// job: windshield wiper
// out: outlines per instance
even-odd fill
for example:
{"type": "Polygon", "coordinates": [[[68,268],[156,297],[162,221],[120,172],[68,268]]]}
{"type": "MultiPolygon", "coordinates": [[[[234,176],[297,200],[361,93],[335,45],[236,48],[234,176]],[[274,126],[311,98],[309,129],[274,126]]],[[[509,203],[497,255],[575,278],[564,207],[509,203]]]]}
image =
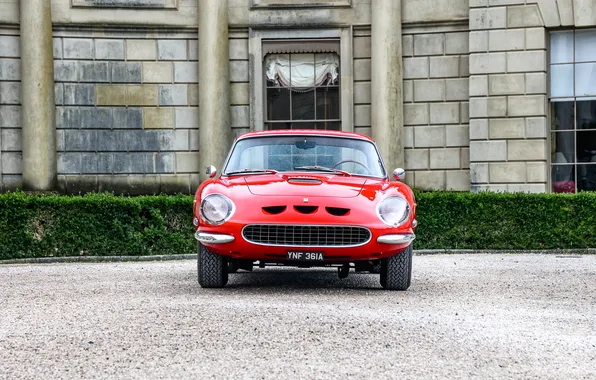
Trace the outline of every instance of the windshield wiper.
{"type": "Polygon", "coordinates": [[[235,175],[254,174],[275,174],[279,173],[275,170],[271,169],[262,169],[250,168],[246,168],[246,169],[235,171],[225,173],[225,175],[235,175]]]}
{"type": "Polygon", "coordinates": [[[298,166],[293,168],[296,170],[315,171],[328,172],[337,174],[341,174],[345,176],[350,176],[352,175],[348,172],[342,170],[330,168],[322,166],[318,166],[314,165],[316,166],[298,166]]]}

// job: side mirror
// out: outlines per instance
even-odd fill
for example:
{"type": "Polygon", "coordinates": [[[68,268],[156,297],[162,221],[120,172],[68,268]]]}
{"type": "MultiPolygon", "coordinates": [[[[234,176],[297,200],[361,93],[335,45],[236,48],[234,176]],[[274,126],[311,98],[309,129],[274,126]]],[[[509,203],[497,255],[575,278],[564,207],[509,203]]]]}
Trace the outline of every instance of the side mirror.
{"type": "Polygon", "coordinates": [[[213,178],[215,177],[217,173],[217,169],[215,168],[216,167],[211,165],[206,168],[206,174],[210,177],[208,178],[213,178]]]}
{"type": "Polygon", "coordinates": [[[401,168],[396,168],[393,172],[393,178],[398,181],[401,181],[405,176],[405,170],[401,168]]]}

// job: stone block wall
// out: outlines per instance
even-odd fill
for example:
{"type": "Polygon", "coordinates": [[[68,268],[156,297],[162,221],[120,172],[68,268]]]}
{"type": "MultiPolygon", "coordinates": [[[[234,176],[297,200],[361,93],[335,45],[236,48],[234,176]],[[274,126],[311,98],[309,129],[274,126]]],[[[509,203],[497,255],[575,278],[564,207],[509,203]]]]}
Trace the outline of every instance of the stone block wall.
{"type": "Polygon", "coordinates": [[[54,31],[54,48],[57,138],[58,142],[58,178],[61,189],[67,192],[102,190],[136,192],[192,192],[198,184],[198,69],[197,42],[196,33],[168,31],[137,30],[79,31],[65,29],[54,31]]]}
{"type": "Polygon", "coordinates": [[[22,163],[20,117],[21,100],[20,89],[20,43],[18,29],[0,28],[0,191],[19,189],[22,185],[22,163]]]}
{"type": "Polygon", "coordinates": [[[409,184],[419,189],[448,190],[469,191],[469,134],[468,121],[469,115],[468,74],[468,35],[465,25],[433,28],[403,28],[403,67],[405,162],[409,184]]]}
{"type": "Polygon", "coordinates": [[[549,191],[549,167],[548,128],[547,52],[548,28],[573,27],[592,27],[596,25],[596,7],[593,0],[470,0],[470,112],[470,132],[471,190],[542,192],[549,191]]]}
{"type": "MultiPolygon", "coordinates": [[[[547,191],[548,176],[547,125],[547,66],[546,33],[540,8],[537,2],[511,1],[472,1],[470,12],[470,113],[471,185],[472,190],[543,192],[547,191]]],[[[550,18],[552,10],[544,15],[550,18]]]]}
{"type": "MultiPolygon", "coordinates": [[[[419,189],[452,190],[469,191],[468,71],[468,33],[450,28],[431,33],[427,29],[413,28],[404,28],[402,40],[403,52],[403,70],[404,128],[406,183],[419,189]]],[[[371,46],[370,29],[355,29],[353,44],[354,68],[354,131],[368,135],[371,135],[371,113],[370,109],[371,97],[371,46]]]]}

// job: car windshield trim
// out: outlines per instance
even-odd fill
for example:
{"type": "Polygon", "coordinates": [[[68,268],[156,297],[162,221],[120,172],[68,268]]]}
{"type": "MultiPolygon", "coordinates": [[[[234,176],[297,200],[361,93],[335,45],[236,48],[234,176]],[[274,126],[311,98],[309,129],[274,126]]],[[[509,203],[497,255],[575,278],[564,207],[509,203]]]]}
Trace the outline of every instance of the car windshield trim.
{"type": "MultiPolygon", "coordinates": [[[[301,134],[292,134],[284,135],[284,137],[300,137],[327,138],[349,140],[355,140],[372,145],[377,155],[381,173],[381,175],[375,175],[360,173],[348,173],[352,176],[380,179],[388,179],[388,174],[378,148],[374,142],[370,140],[357,136],[330,136],[313,133],[304,134],[300,133],[301,134]]],[[[228,166],[230,161],[239,142],[254,139],[272,139],[278,137],[274,135],[259,136],[240,137],[235,141],[224,162],[222,175],[227,176],[231,173],[235,173],[238,171],[226,172],[225,170],[228,166]]],[[[275,172],[300,172],[300,170],[279,170],[275,172]]],[[[266,173],[261,172],[260,172],[254,174],[264,174],[266,173]]],[[[232,174],[234,175],[241,175],[240,174],[232,174]]]]}

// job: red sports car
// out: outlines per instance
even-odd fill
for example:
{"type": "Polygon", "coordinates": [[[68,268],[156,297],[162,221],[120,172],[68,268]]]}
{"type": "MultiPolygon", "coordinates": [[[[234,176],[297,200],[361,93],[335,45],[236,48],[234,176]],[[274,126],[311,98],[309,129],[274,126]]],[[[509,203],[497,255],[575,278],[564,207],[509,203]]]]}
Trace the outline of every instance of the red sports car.
{"type": "Polygon", "coordinates": [[[204,288],[224,287],[228,281],[228,273],[241,269],[250,271],[255,264],[261,267],[276,265],[303,267],[337,266],[340,278],[347,277],[352,267],[358,272],[380,273],[380,282],[384,289],[406,290],[410,286],[414,232],[417,223],[415,217],[415,200],[412,190],[399,180],[404,174],[403,168],[393,171],[394,182],[390,180],[376,146],[370,138],[360,134],[332,131],[306,130],[279,130],[247,133],[236,139],[218,178],[214,166],[206,168],[210,179],[201,184],[195,195],[193,223],[197,229],[195,236],[198,241],[198,282],[204,288]]]}

